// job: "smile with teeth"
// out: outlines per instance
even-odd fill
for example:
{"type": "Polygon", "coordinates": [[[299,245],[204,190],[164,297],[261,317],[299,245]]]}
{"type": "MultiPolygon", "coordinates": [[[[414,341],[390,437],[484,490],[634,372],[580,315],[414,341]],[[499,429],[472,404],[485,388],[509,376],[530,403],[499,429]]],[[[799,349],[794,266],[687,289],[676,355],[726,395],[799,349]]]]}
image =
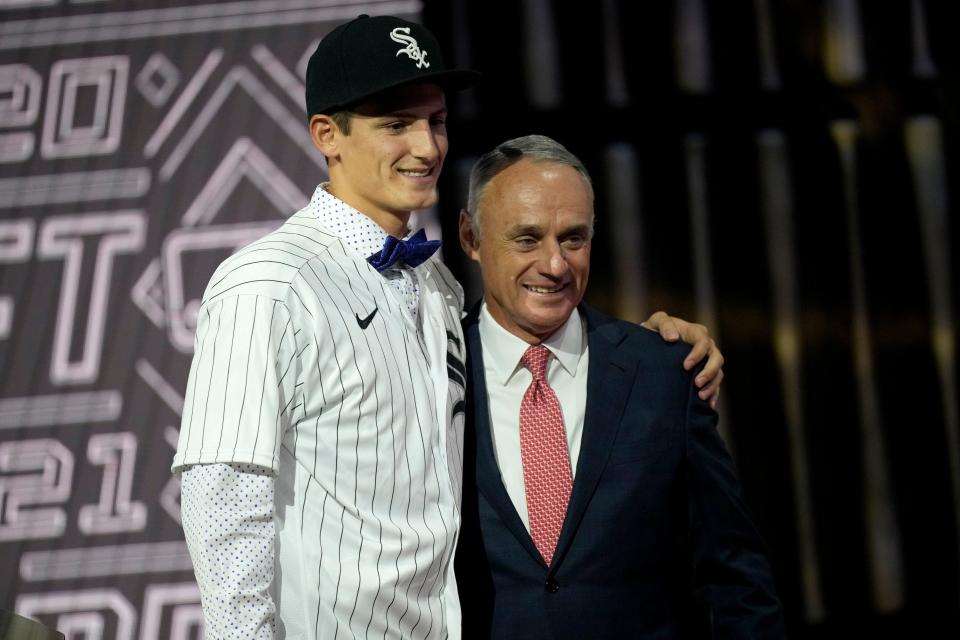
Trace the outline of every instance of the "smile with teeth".
{"type": "Polygon", "coordinates": [[[418,170],[418,171],[398,169],[399,173],[407,177],[420,178],[429,176],[432,172],[432,167],[427,169],[418,170]]]}
{"type": "Polygon", "coordinates": [[[565,283],[563,284],[559,284],[552,287],[546,287],[531,285],[523,285],[526,289],[534,293],[541,294],[547,294],[556,293],[564,289],[568,285],[565,283]]]}

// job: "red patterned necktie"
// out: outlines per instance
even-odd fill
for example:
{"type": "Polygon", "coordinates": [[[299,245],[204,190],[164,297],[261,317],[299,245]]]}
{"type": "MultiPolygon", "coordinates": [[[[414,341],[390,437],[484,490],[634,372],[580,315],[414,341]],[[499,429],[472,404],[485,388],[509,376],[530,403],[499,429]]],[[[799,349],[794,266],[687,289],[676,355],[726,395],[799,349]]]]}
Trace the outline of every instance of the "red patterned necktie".
{"type": "Polygon", "coordinates": [[[547,565],[551,563],[565,516],[572,489],[572,481],[566,434],[559,402],[555,393],[546,380],[547,365],[551,352],[542,345],[528,347],[521,360],[524,367],[531,371],[533,379],[522,399],[520,410],[520,443],[530,534],[547,565]]]}

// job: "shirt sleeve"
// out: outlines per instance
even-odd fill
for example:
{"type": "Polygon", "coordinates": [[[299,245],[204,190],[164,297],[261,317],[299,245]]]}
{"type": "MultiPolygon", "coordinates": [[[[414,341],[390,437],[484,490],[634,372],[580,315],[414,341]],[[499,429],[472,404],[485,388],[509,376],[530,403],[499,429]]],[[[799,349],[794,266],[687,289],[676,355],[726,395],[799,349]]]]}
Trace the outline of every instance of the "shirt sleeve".
{"type": "Polygon", "coordinates": [[[275,605],[271,592],[274,575],[274,476],[265,469],[251,465],[203,464],[188,467],[181,472],[181,510],[182,524],[200,592],[205,622],[205,633],[207,638],[273,640],[275,633],[275,605]]]}
{"type": "Polygon", "coordinates": [[[277,456],[284,429],[291,424],[299,372],[295,331],[288,310],[282,302],[261,295],[236,295],[216,299],[201,306],[198,316],[194,355],[185,395],[184,409],[177,451],[173,463],[173,471],[177,472],[187,465],[202,463],[250,463],[277,471],[277,456]]]}

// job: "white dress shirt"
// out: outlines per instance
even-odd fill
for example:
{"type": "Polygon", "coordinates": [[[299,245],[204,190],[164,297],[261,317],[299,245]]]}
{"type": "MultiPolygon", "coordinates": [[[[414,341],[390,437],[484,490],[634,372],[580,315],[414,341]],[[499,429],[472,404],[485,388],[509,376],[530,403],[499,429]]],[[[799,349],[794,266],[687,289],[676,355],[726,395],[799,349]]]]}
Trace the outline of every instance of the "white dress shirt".
{"type": "MultiPolygon", "coordinates": [[[[507,331],[494,320],[484,303],[480,311],[479,324],[494,452],[505,488],[525,526],[529,531],[529,525],[520,447],[519,414],[523,396],[531,382],[533,376],[521,363],[521,359],[529,344],[507,331]]],[[[579,311],[575,311],[563,326],[542,343],[554,354],[548,362],[547,381],[559,399],[565,427],[572,475],[575,479],[582,436],[587,393],[588,347],[585,330],[579,311]]]]}

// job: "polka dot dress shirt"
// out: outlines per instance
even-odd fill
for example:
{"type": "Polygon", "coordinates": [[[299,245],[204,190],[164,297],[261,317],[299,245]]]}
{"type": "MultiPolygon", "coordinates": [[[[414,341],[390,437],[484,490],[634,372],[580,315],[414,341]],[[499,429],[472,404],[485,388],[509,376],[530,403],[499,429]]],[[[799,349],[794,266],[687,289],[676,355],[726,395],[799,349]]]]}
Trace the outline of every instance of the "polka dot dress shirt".
{"type": "Polygon", "coordinates": [[[182,525],[187,539],[201,538],[209,542],[193,555],[194,570],[203,600],[207,638],[270,640],[275,637],[274,605],[266,595],[272,582],[274,567],[274,524],[273,520],[274,484],[271,472],[254,464],[217,464],[194,465],[182,473],[182,525]]]}

